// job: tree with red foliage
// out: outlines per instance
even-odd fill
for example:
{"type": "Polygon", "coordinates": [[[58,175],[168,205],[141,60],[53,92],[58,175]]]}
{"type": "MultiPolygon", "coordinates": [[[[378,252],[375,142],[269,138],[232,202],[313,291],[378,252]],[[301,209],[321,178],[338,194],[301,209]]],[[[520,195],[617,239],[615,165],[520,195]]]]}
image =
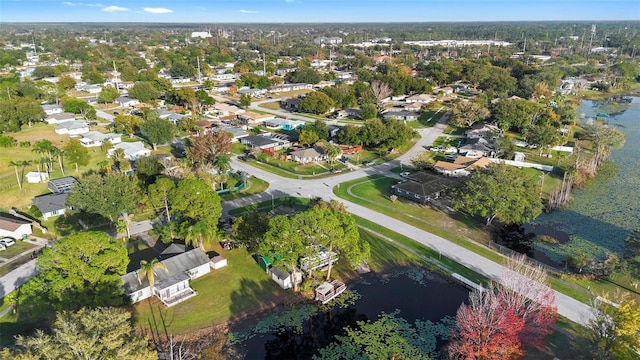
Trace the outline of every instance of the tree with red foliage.
{"type": "Polygon", "coordinates": [[[468,360],[486,359],[497,360],[504,360],[518,358],[523,354],[519,338],[519,334],[524,326],[524,320],[515,313],[512,308],[506,306],[500,297],[489,291],[475,290],[469,295],[469,305],[463,304],[457,311],[456,320],[458,327],[450,339],[448,351],[451,359],[468,360]]]}
{"type": "Polygon", "coordinates": [[[526,254],[508,257],[505,262],[505,268],[500,280],[501,285],[496,292],[502,299],[505,305],[513,309],[525,322],[524,330],[519,334],[522,345],[535,347],[540,349],[544,348],[544,339],[548,334],[552,333],[557,314],[557,308],[555,304],[555,291],[548,285],[547,274],[546,270],[540,266],[531,264],[527,260],[526,254]]]}
{"type": "Polygon", "coordinates": [[[210,165],[214,164],[218,156],[226,156],[232,152],[232,141],[231,136],[228,132],[220,131],[216,133],[210,132],[204,135],[198,136],[191,136],[187,156],[196,166],[210,165]]]}

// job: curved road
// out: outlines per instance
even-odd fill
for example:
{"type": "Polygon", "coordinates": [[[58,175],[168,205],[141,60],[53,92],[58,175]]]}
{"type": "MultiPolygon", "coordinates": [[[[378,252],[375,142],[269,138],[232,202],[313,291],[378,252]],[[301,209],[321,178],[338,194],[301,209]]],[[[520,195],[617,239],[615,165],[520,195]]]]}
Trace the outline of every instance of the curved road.
{"type": "MultiPolygon", "coordinates": [[[[227,216],[229,210],[274,198],[290,196],[311,198],[319,197],[327,201],[336,200],[342,202],[351,213],[378,224],[431,248],[445,256],[495,281],[499,281],[502,273],[505,269],[502,265],[494,262],[438,236],[362,206],[337,197],[332,192],[333,187],[343,182],[374,174],[383,174],[389,176],[392,168],[408,163],[417,153],[421,152],[424,146],[432,144],[434,139],[442,134],[445,126],[442,122],[435,126],[419,130],[421,138],[410,151],[396,159],[374,167],[364,168],[321,179],[299,180],[285,178],[254,167],[245,162],[238,161],[234,158],[232,162],[232,167],[269,182],[269,188],[265,192],[247,197],[229,201],[223,203],[223,216],[227,216]]],[[[555,291],[556,303],[559,314],[579,324],[586,325],[594,313],[591,307],[568,296],[555,291]]]]}

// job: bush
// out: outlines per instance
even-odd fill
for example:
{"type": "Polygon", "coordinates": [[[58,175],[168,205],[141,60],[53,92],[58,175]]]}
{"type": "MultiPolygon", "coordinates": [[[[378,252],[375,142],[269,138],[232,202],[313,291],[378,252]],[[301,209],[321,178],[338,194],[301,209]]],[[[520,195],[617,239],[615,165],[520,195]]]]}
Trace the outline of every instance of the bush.
{"type": "Polygon", "coordinates": [[[17,140],[14,138],[10,136],[4,135],[0,135],[0,147],[8,148],[11,147],[15,147],[17,143],[17,140]]]}

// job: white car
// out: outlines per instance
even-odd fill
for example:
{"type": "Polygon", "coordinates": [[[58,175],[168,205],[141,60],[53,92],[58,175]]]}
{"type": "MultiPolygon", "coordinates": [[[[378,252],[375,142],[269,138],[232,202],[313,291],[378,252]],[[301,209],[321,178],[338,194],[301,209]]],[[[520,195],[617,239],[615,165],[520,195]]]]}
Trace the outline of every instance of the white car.
{"type": "Polygon", "coordinates": [[[1,239],[0,240],[0,244],[5,245],[3,246],[7,247],[11,246],[15,244],[15,240],[14,240],[10,238],[6,237],[1,239]]]}
{"type": "Polygon", "coordinates": [[[402,171],[399,175],[404,178],[409,176],[411,173],[407,171],[403,172],[402,171]]]}
{"type": "Polygon", "coordinates": [[[458,155],[456,154],[449,154],[444,156],[445,160],[456,160],[458,157],[458,155]]]}

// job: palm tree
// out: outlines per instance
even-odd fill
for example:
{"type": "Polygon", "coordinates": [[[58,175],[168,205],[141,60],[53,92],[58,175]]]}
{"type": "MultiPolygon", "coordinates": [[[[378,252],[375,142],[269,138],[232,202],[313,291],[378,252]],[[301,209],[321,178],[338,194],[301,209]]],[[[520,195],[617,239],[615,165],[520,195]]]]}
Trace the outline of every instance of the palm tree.
{"type": "Polygon", "coordinates": [[[49,161],[48,167],[50,172],[53,167],[51,162],[53,162],[52,155],[56,148],[49,140],[45,139],[35,142],[32,151],[41,155],[46,156],[49,161]]]}
{"type": "Polygon", "coordinates": [[[53,147],[52,150],[52,155],[53,155],[57,156],[59,165],[61,171],[63,176],[65,175],[63,163],[63,159],[64,151],[55,147],[53,147]]]}
{"type": "Polygon", "coordinates": [[[213,164],[216,170],[221,174],[227,173],[226,172],[226,171],[231,169],[231,163],[230,165],[231,160],[229,156],[227,155],[219,155],[215,157],[213,164]]]}
{"type": "Polygon", "coordinates": [[[185,244],[191,246],[195,247],[199,247],[204,253],[205,250],[204,245],[210,243],[217,235],[217,233],[214,226],[211,226],[205,222],[199,221],[193,224],[185,222],[181,228],[181,233],[184,238],[185,244]]]}
{"type": "Polygon", "coordinates": [[[14,166],[14,168],[18,184],[20,190],[22,190],[22,180],[24,176],[24,168],[31,163],[28,161],[10,161],[9,165],[14,166]],[[22,169],[21,176],[18,172],[18,167],[22,167],[22,169]]]}
{"type": "Polygon", "coordinates": [[[128,225],[126,220],[121,220],[123,219],[119,220],[115,223],[116,231],[117,235],[123,234],[124,236],[124,240],[127,240],[128,238],[128,225]]]}
{"type": "Polygon", "coordinates": [[[149,262],[145,260],[141,260],[140,265],[140,269],[138,272],[138,278],[140,285],[145,277],[148,281],[151,288],[152,293],[154,292],[155,278],[156,272],[155,274],[156,269],[162,269],[166,272],[169,272],[165,264],[161,262],[156,258],[155,258],[149,262]]]}
{"type": "Polygon", "coordinates": [[[119,148],[115,150],[111,156],[112,159],[115,165],[119,166],[121,161],[124,159],[125,159],[125,154],[124,149],[120,148],[119,148]]]}

